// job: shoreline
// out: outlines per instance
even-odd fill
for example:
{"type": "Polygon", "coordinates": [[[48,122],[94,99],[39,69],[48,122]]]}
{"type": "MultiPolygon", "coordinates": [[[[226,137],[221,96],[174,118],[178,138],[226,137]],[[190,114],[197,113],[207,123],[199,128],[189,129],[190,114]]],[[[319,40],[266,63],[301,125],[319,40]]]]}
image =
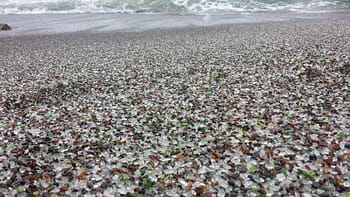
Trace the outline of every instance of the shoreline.
{"type": "Polygon", "coordinates": [[[109,195],[203,196],[207,195],[268,196],[302,195],[333,196],[349,195],[350,185],[350,110],[350,20],[338,15],[333,18],[261,23],[245,23],[192,28],[156,29],[138,32],[80,32],[31,35],[0,38],[0,138],[2,144],[0,150],[0,195],[8,196],[21,195],[66,195],[70,196],[91,195],[109,195]]]}
{"type": "Polygon", "coordinates": [[[93,33],[104,32],[139,32],[157,29],[167,29],[193,27],[207,27],[221,25],[253,23],[278,22],[293,20],[306,20],[310,19],[331,20],[346,20],[350,15],[350,11],[342,11],[338,12],[314,13],[273,12],[259,13],[242,13],[222,15],[173,15],[151,14],[133,14],[111,13],[83,13],[71,14],[67,13],[63,14],[46,14],[0,15],[0,23],[7,23],[12,27],[12,31],[0,31],[0,37],[22,36],[29,35],[42,35],[87,32],[93,33]]]}

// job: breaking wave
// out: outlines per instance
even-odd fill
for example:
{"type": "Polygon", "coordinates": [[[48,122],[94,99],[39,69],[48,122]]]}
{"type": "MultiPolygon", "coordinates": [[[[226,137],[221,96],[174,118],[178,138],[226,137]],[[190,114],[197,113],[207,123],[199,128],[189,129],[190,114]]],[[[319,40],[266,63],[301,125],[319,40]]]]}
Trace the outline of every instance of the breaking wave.
{"type": "Polygon", "coordinates": [[[0,7],[0,14],[18,14],[41,13],[104,13],[108,12],[127,13],[151,13],[174,14],[219,14],[243,12],[285,11],[299,12],[316,11],[326,11],[344,9],[348,9],[350,2],[350,0],[335,1],[333,0],[2,0],[0,7]]]}

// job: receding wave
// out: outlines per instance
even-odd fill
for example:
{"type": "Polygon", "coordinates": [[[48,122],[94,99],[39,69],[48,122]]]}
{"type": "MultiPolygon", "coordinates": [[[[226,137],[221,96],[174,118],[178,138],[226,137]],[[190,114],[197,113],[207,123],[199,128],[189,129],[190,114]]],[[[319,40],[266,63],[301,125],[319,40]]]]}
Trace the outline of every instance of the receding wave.
{"type": "Polygon", "coordinates": [[[328,11],[348,8],[350,4],[350,0],[334,1],[336,0],[1,0],[0,9],[0,14],[16,14],[39,13],[97,13],[101,12],[136,13],[151,13],[174,14],[218,14],[242,12],[284,11],[293,11],[297,12],[310,11],[328,11]]]}

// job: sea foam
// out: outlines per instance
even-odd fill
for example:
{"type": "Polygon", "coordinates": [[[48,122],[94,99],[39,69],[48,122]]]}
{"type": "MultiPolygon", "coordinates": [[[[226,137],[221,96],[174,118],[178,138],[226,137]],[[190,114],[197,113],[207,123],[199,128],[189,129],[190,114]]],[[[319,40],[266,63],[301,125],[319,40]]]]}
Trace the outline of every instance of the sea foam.
{"type": "Polygon", "coordinates": [[[349,2],[329,0],[245,0],[2,0],[0,7],[0,14],[18,14],[53,13],[137,13],[147,13],[176,14],[184,15],[189,14],[205,15],[208,14],[218,14],[248,12],[281,11],[328,11],[348,8],[349,2]]]}

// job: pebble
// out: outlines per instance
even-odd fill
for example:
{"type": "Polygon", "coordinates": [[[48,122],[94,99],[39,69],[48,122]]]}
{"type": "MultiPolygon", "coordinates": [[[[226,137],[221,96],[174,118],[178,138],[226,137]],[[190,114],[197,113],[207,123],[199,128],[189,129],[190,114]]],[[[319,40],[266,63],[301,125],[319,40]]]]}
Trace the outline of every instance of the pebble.
{"type": "Polygon", "coordinates": [[[312,187],[316,188],[320,188],[322,186],[317,182],[313,182],[312,185],[312,187]]]}
{"type": "Polygon", "coordinates": [[[327,197],[331,196],[329,192],[323,192],[318,195],[321,197],[327,197]]]}
{"type": "Polygon", "coordinates": [[[346,148],[350,149],[350,143],[346,143],[345,145],[345,149],[346,148]]]}
{"type": "Polygon", "coordinates": [[[0,24],[0,31],[8,31],[12,29],[8,24],[0,24]]]}

